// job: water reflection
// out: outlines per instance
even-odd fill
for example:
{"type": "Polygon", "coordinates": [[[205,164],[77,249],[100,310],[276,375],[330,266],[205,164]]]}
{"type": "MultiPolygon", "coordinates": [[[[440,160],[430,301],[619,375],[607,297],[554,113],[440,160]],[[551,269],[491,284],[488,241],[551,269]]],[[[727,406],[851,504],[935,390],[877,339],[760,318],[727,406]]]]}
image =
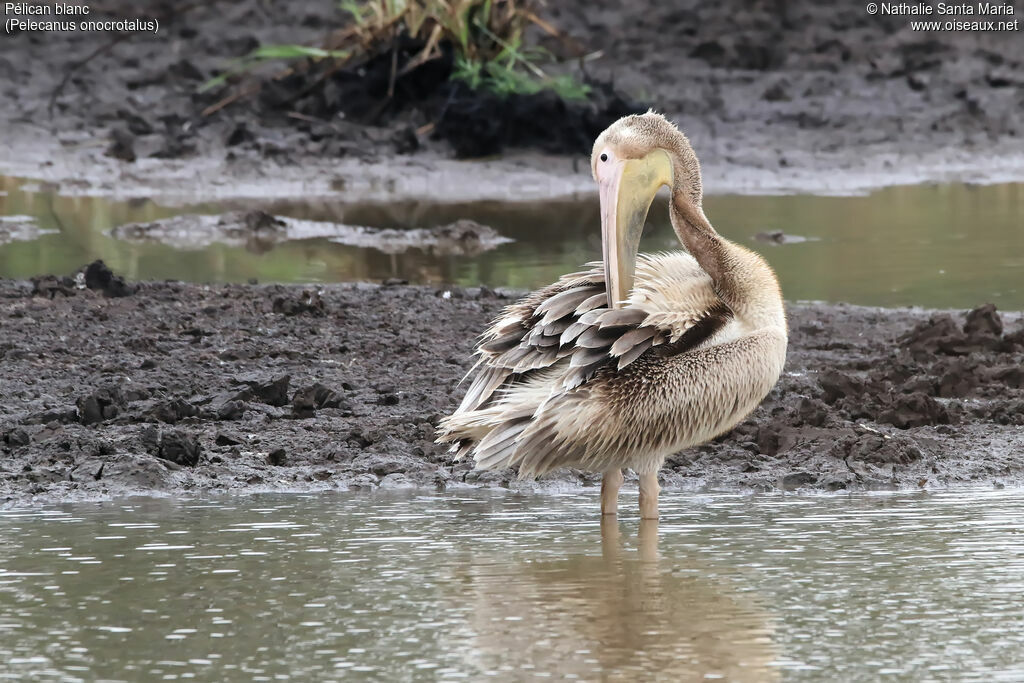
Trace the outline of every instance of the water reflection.
{"type": "MultiPolygon", "coordinates": [[[[172,209],[141,199],[121,203],[86,197],[64,197],[40,187],[26,192],[23,180],[0,177],[0,215],[30,215],[45,233],[34,239],[0,243],[0,276],[24,278],[43,273],[67,273],[94,258],[101,258],[132,279],[181,279],[189,281],[233,281],[325,282],[403,278],[415,283],[504,286],[525,289],[543,285],[601,255],[597,197],[529,203],[479,202],[445,205],[402,201],[373,204],[343,204],[327,200],[274,201],[257,208],[251,202],[207,204],[172,209]],[[147,222],[183,213],[213,214],[255,208],[293,218],[392,229],[434,228],[468,217],[516,241],[471,257],[414,248],[397,254],[318,239],[289,240],[267,251],[217,244],[192,252],[163,244],[126,242],[109,237],[111,228],[129,222],[147,222]]],[[[1024,212],[1024,184],[892,187],[863,197],[772,196],[708,196],[704,208],[722,234],[764,253],[779,273],[787,298],[849,302],[858,304],[969,307],[988,300],[1005,309],[1024,309],[1024,234],[1020,220],[1024,212]],[[755,240],[755,235],[780,233],[808,239],[778,245],[755,240]]],[[[648,251],[678,248],[663,201],[655,201],[641,247],[648,251]]]]}
{"type": "Polygon", "coordinates": [[[688,680],[719,676],[727,680],[875,680],[892,675],[911,679],[1022,680],[1024,674],[1024,537],[1024,490],[845,496],[789,496],[689,495],[662,493],[660,529],[629,518],[602,525],[593,515],[593,493],[535,496],[472,491],[445,494],[269,495],[201,501],[143,500],[0,512],[0,678],[137,680],[198,678],[209,680],[518,680],[576,674],[579,680],[688,680]]]}
{"type": "Polygon", "coordinates": [[[771,681],[779,678],[769,616],[726,582],[706,578],[699,565],[687,559],[665,562],[658,552],[658,521],[640,520],[636,548],[626,548],[617,519],[605,517],[601,522],[601,554],[572,554],[558,560],[527,561],[506,565],[499,556],[475,558],[464,574],[473,608],[465,630],[473,657],[482,671],[511,673],[528,671],[536,675],[585,680],[628,681],[657,679],[678,681],[716,679],[735,681],[771,681]]]}

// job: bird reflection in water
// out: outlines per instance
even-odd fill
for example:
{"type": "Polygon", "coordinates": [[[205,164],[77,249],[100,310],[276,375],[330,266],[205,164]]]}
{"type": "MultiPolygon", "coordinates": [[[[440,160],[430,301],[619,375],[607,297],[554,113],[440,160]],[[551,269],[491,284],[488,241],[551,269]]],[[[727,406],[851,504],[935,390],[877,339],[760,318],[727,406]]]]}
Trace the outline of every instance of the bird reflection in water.
{"type": "Polygon", "coordinates": [[[636,550],[627,549],[615,517],[605,516],[601,522],[601,555],[572,555],[556,560],[508,562],[491,557],[486,562],[473,562],[467,582],[473,595],[466,654],[473,665],[504,681],[530,676],[610,681],[657,680],[685,681],[712,678],[734,681],[771,681],[779,678],[769,615],[746,596],[735,593],[725,581],[706,578],[709,569],[687,560],[667,560],[658,553],[658,520],[641,520],[636,550]]]}

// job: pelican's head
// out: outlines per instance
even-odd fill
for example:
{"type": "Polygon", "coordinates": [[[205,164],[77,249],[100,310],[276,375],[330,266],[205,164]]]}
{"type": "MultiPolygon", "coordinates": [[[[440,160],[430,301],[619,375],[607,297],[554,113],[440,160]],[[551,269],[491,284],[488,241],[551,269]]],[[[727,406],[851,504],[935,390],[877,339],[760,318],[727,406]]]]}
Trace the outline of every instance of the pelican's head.
{"type": "Polygon", "coordinates": [[[666,118],[652,111],[642,115],[632,115],[621,118],[602,133],[596,140],[591,159],[593,174],[599,186],[601,207],[603,251],[606,281],[610,307],[618,307],[628,296],[633,284],[637,249],[650,204],[660,187],[669,186],[676,197],[693,204],[699,210],[701,206],[702,190],[699,163],[687,138],[666,118]]]}

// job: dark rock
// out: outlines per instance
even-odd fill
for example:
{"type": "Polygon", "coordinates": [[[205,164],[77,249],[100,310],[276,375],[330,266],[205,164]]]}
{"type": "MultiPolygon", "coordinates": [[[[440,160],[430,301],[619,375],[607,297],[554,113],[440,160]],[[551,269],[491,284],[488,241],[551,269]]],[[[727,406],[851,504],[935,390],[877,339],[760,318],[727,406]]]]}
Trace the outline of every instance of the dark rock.
{"type": "Polygon", "coordinates": [[[970,311],[967,315],[965,324],[962,331],[969,336],[993,336],[998,337],[1002,335],[1004,327],[1001,317],[997,311],[996,306],[992,304],[986,304],[970,311]]]}

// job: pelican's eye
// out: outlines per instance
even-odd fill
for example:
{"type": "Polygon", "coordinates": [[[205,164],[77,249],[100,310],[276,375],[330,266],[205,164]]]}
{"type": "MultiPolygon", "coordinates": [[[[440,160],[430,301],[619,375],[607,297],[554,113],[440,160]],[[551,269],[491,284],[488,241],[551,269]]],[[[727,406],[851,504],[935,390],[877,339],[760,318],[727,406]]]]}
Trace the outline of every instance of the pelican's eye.
{"type": "Polygon", "coordinates": [[[607,161],[608,160],[608,156],[606,153],[602,153],[600,156],[600,160],[603,162],[607,161]]]}

